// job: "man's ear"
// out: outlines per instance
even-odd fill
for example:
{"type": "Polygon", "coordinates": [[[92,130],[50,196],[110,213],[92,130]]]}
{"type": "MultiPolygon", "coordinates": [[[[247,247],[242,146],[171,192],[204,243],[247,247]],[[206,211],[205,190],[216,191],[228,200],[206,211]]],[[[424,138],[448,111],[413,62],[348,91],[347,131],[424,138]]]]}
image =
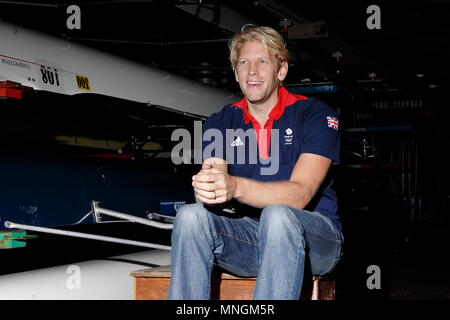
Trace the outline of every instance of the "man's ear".
{"type": "Polygon", "coordinates": [[[284,80],[287,75],[288,71],[288,63],[286,62],[282,62],[280,65],[278,73],[278,79],[280,82],[284,80]]]}

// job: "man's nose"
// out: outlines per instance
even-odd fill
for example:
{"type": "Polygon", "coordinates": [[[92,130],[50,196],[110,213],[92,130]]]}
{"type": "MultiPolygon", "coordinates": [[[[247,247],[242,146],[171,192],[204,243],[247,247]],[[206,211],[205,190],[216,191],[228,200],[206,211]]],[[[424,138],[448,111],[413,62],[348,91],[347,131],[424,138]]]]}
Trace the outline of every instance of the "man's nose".
{"type": "Polygon", "coordinates": [[[249,75],[256,75],[258,71],[258,68],[257,63],[249,63],[249,67],[248,72],[249,75]]]}

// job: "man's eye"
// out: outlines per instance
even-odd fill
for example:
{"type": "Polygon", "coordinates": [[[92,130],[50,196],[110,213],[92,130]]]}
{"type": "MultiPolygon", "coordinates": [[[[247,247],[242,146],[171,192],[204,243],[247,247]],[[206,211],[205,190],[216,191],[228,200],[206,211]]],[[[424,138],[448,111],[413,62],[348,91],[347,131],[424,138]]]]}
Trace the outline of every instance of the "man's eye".
{"type": "Polygon", "coordinates": [[[247,61],[243,60],[239,61],[239,64],[247,64],[247,61]]]}
{"type": "Polygon", "coordinates": [[[259,61],[261,62],[259,63],[263,64],[267,64],[270,62],[267,60],[263,59],[259,61]]]}

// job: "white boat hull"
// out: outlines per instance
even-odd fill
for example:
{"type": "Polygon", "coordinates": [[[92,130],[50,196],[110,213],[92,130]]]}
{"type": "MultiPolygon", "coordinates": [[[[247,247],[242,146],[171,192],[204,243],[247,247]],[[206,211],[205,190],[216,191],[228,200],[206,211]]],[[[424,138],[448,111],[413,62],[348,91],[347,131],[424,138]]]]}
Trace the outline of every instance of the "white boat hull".
{"type": "Polygon", "coordinates": [[[134,271],[149,268],[156,265],[170,265],[170,251],[156,250],[150,250],[142,252],[123,255],[101,260],[94,260],[30,271],[0,276],[0,299],[5,300],[119,300],[134,300],[134,278],[129,274],[134,271]]]}

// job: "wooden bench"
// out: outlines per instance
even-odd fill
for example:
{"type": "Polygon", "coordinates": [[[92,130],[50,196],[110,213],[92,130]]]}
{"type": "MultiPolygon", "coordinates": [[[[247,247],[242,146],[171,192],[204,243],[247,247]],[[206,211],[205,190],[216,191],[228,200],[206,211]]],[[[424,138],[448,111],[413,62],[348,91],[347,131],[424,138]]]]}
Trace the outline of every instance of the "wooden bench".
{"type": "MultiPolygon", "coordinates": [[[[140,270],[130,273],[134,277],[135,289],[135,299],[140,300],[163,300],[167,299],[168,292],[171,276],[170,266],[159,267],[140,270]]],[[[251,300],[256,282],[256,278],[244,278],[235,276],[219,270],[215,269],[212,276],[211,291],[211,298],[214,300],[251,300]]],[[[333,274],[321,277],[312,277],[313,281],[305,281],[302,290],[301,299],[322,300],[335,300],[335,282],[333,274]]],[[[305,277],[305,280],[309,278],[305,277]]]]}

